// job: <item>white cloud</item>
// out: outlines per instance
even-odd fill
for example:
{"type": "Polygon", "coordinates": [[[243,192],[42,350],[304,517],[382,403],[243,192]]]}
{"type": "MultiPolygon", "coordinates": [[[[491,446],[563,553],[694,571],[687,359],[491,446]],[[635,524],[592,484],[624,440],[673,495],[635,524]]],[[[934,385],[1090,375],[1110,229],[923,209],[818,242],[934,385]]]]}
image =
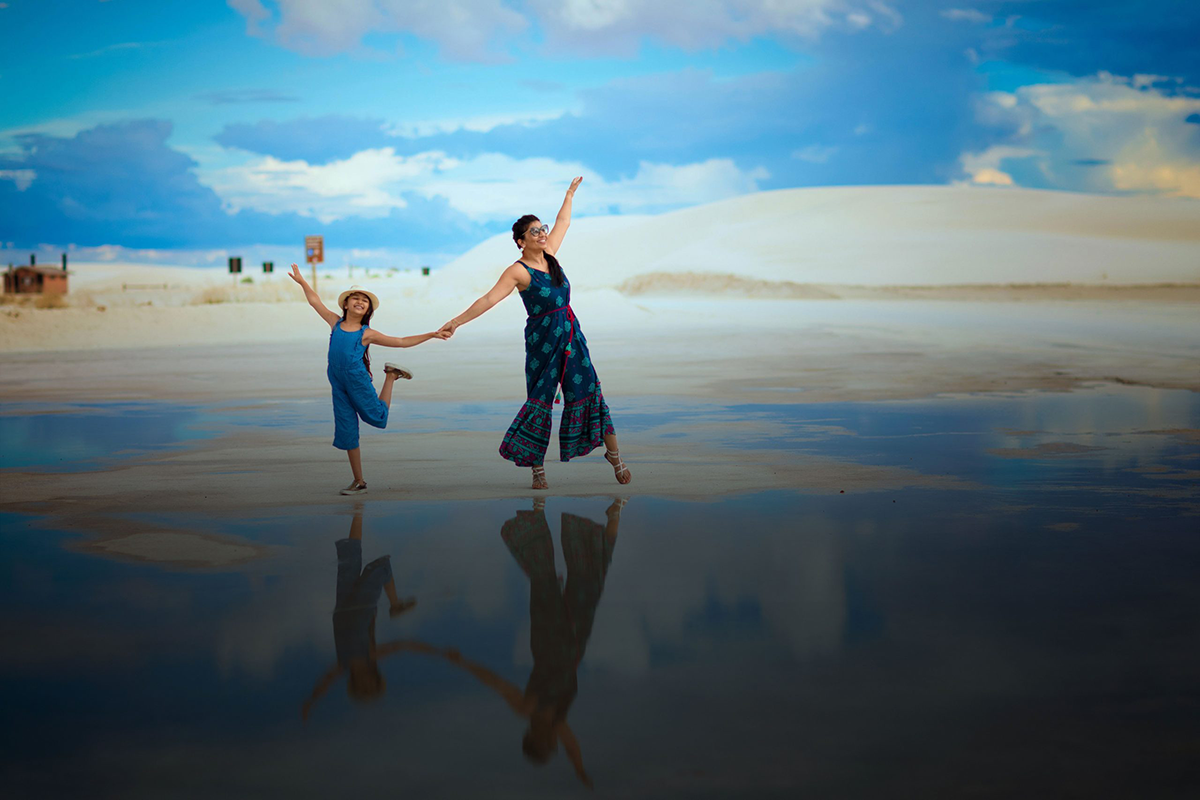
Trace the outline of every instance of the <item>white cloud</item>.
{"type": "MultiPolygon", "coordinates": [[[[523,17],[500,0],[338,0],[277,0],[278,20],[270,34],[280,45],[307,55],[324,56],[362,49],[362,38],[369,33],[409,33],[438,43],[446,56],[464,61],[494,61],[499,54],[489,46],[495,38],[515,35],[525,30],[528,24],[523,17]]],[[[230,6],[246,17],[248,35],[267,36],[267,25],[275,16],[258,0],[228,0],[230,6]]]]}
{"type": "Polygon", "coordinates": [[[1155,132],[1148,130],[1116,154],[1111,167],[1111,177],[1115,188],[1122,190],[1146,191],[1191,198],[1200,198],[1200,161],[1181,157],[1178,152],[1159,142],[1155,132]]]}
{"type": "MultiPolygon", "coordinates": [[[[1183,95],[1168,95],[1153,86],[1173,79],[1144,75],[1128,78],[1101,73],[1093,77],[1062,84],[1039,84],[1022,87],[1011,93],[995,92],[980,97],[976,105],[976,118],[987,126],[1009,129],[1007,147],[1011,150],[1030,150],[1036,156],[1040,175],[1055,188],[1098,192],[1139,191],[1200,199],[1200,152],[1196,143],[1195,126],[1184,121],[1191,114],[1200,113],[1200,98],[1183,95]]],[[[973,181],[982,169],[998,168],[998,164],[979,160],[986,154],[963,154],[963,170],[973,181]]],[[[1004,147],[992,147],[987,153],[1000,152],[1004,147]]]]}
{"type": "Polygon", "coordinates": [[[36,177],[36,171],[29,169],[18,169],[14,170],[0,170],[0,180],[9,180],[14,181],[17,190],[22,192],[29,188],[32,184],[36,177]]]}
{"type": "Polygon", "coordinates": [[[1039,155],[1039,152],[1031,149],[1006,146],[994,146],[982,152],[973,154],[965,153],[959,157],[963,172],[967,174],[971,183],[982,185],[1012,186],[1014,182],[1011,176],[1000,169],[1001,163],[1004,159],[1029,157],[1039,155]]]}
{"type": "Polygon", "coordinates": [[[609,181],[578,163],[565,163],[546,158],[515,159],[495,152],[460,161],[436,151],[405,157],[388,148],[361,151],[348,159],[321,165],[265,157],[203,175],[201,180],[215,190],[229,210],[252,209],[269,213],[293,212],[327,222],[350,217],[379,218],[406,206],[405,195],[445,199],[452,208],[478,222],[508,219],[516,212],[544,207],[548,199],[558,197],[570,176],[583,175],[586,189],[576,197],[575,208],[578,213],[637,213],[701,204],[759,190],[759,182],[770,176],[762,167],[744,171],[727,158],[682,165],[641,163],[635,175],[609,181]]]}
{"type": "Polygon", "coordinates": [[[534,22],[542,29],[547,47],[562,52],[633,53],[647,37],[690,50],[716,48],[728,42],[772,35],[812,40],[830,26],[853,30],[874,26],[890,32],[902,24],[902,16],[882,0],[709,0],[685,4],[648,0],[528,0],[524,14],[502,0],[338,0],[277,0],[278,17],[258,0],[227,0],[228,4],[245,17],[249,35],[273,37],[281,45],[311,56],[363,50],[362,39],[368,33],[406,33],[436,42],[446,57],[468,61],[491,61],[506,57],[502,48],[528,33],[534,22]]]}
{"type": "Polygon", "coordinates": [[[976,23],[990,23],[994,17],[974,9],[958,9],[952,8],[940,11],[940,16],[947,19],[955,21],[964,21],[976,23]]]}
{"type": "Polygon", "coordinates": [[[70,138],[85,130],[101,125],[119,123],[138,116],[138,112],[128,109],[112,109],[108,110],[84,112],[76,116],[50,119],[34,124],[9,128],[0,130],[0,146],[12,141],[18,136],[28,134],[39,134],[64,138],[70,138]]]}
{"type": "Polygon", "coordinates": [[[792,157],[805,162],[822,164],[827,163],[830,157],[836,153],[839,148],[836,146],[823,146],[814,144],[798,149],[792,153],[792,157]]]}
{"type": "Polygon", "coordinates": [[[304,161],[284,161],[268,156],[243,165],[222,169],[209,176],[206,182],[217,192],[231,212],[249,208],[270,213],[292,212],[313,217],[325,223],[351,216],[374,218],[387,216],[393,208],[404,208],[406,203],[401,195],[402,188],[414,179],[425,177],[457,163],[440,152],[426,152],[409,157],[397,156],[391,147],[361,151],[347,159],[322,165],[311,165],[304,161]]]}
{"type": "Polygon", "coordinates": [[[246,34],[253,36],[262,36],[261,24],[270,18],[270,14],[259,0],[227,0],[227,5],[240,13],[245,17],[247,24],[246,34]]]}
{"type": "Polygon", "coordinates": [[[503,113],[456,118],[399,123],[384,126],[384,132],[390,135],[417,138],[462,130],[480,133],[485,133],[499,127],[509,125],[534,125],[561,118],[570,112],[563,110],[552,110],[554,111],[503,113]]]}
{"type": "Polygon", "coordinates": [[[412,190],[427,197],[444,197],[452,207],[477,221],[506,220],[515,214],[543,208],[561,193],[564,182],[574,175],[583,175],[585,188],[576,195],[574,206],[577,213],[638,213],[705,203],[759,190],[757,182],[770,177],[762,168],[743,172],[727,158],[677,166],[642,162],[635,175],[610,182],[578,163],[564,163],[545,158],[515,159],[503,154],[483,154],[422,182],[412,190]]]}
{"type": "Polygon", "coordinates": [[[1158,83],[1163,83],[1171,81],[1170,77],[1151,74],[1135,74],[1132,78],[1131,83],[1134,88],[1138,90],[1152,86],[1158,83]]]}
{"type": "Polygon", "coordinates": [[[786,38],[815,39],[826,29],[834,27],[856,30],[876,25],[889,31],[900,25],[903,19],[892,7],[878,0],[859,2],[852,0],[708,0],[685,5],[649,0],[532,0],[529,4],[538,22],[545,30],[547,44],[553,49],[633,53],[647,36],[689,50],[716,48],[730,41],[747,41],[755,37],[776,35],[786,38]]]}

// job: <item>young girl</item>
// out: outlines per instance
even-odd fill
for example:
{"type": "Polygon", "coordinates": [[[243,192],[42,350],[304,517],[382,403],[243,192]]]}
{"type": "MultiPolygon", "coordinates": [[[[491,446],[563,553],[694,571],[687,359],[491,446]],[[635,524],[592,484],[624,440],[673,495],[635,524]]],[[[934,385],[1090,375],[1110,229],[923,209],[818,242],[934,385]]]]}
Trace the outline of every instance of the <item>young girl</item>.
{"type": "Polygon", "coordinates": [[[383,387],[376,396],[372,382],[368,349],[371,344],[402,348],[416,346],[432,338],[445,339],[450,335],[439,331],[405,337],[386,336],[370,328],[368,322],[380,303],[374,294],[358,287],[353,287],[339,295],[338,304],[342,311],[341,316],[327,308],[301,274],[297,265],[293,263],[290,277],[302,287],[308,302],[331,327],[327,373],[332,388],[335,426],[334,447],[347,451],[353,477],[352,483],[340,492],[344,495],[363,494],[368,490],[362,474],[359,440],[359,417],[368,424],[381,429],[386,427],[394,382],[398,378],[411,379],[412,374],[395,364],[384,363],[385,378],[383,387]]]}

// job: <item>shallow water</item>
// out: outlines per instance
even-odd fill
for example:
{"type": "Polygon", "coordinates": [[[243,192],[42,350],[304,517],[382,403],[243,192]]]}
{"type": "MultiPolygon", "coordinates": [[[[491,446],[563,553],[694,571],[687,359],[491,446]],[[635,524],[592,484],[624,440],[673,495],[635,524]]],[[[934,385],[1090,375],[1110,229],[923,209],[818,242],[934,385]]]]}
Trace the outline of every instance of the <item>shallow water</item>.
{"type": "MultiPolygon", "coordinates": [[[[419,797],[567,796],[594,791],[611,796],[1134,796],[1191,797],[1200,729],[1200,539],[1197,535],[1200,404],[1188,393],[1104,388],[1095,392],[826,406],[692,406],[670,399],[647,401],[621,419],[641,439],[693,437],[729,448],[769,448],[958,475],[959,488],[814,495],[785,490],[697,503],[635,495],[622,510],[607,500],[549,497],[541,510],[527,500],[428,503],[371,501],[305,513],[269,508],[244,518],[129,514],[130,533],[98,537],[57,529],[54,518],[0,513],[0,602],[5,784],[16,796],[344,796],[381,791],[419,797]],[[397,602],[395,617],[378,561],[387,555],[397,602]],[[347,540],[361,536],[361,579],[347,540]],[[753,424],[722,432],[731,419],[753,424]]],[[[233,435],[263,420],[320,435],[323,407],[288,406],[159,410],[161,438],[138,446],[185,446],[197,435],[233,435]]],[[[96,468],[121,424],[134,425],[142,411],[75,406],[77,455],[40,469],[96,468]]],[[[412,408],[414,424],[488,425],[512,410],[490,404],[452,415],[412,408]]],[[[8,407],[0,420],[59,417],[8,407]]]]}

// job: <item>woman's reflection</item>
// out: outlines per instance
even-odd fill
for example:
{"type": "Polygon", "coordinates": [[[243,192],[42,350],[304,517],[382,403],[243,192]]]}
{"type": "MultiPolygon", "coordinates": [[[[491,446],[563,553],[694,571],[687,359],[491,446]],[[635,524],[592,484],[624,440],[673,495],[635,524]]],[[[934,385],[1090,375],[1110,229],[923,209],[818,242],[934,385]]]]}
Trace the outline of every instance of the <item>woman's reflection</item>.
{"type": "Polygon", "coordinates": [[[306,718],[314,704],[344,672],[347,676],[347,690],[350,697],[363,703],[379,698],[385,692],[386,684],[378,665],[378,659],[404,648],[395,644],[376,647],[375,634],[376,611],[381,594],[387,593],[390,616],[395,617],[411,609],[417,601],[412,598],[402,600],[397,596],[389,555],[384,555],[362,567],[362,507],[359,503],[355,508],[348,538],[336,541],[337,563],[336,603],[332,616],[337,663],[323,675],[302,707],[302,716],[306,718]]]}
{"type": "Polygon", "coordinates": [[[445,656],[501,695],[517,714],[529,720],[523,741],[523,751],[533,763],[546,764],[561,744],[581,781],[590,785],[578,743],[567,722],[567,712],[578,691],[577,670],[584,654],[617,536],[621,512],[627,501],[618,498],[607,510],[605,526],[571,514],[561,514],[561,542],[567,573],[565,583],[556,575],[553,541],[544,511],[544,500],[538,499],[532,511],[520,511],[502,526],[501,535],[513,556],[530,581],[531,651],[535,662],[524,691],[487,668],[463,659],[457,652],[449,651],[445,656]]]}

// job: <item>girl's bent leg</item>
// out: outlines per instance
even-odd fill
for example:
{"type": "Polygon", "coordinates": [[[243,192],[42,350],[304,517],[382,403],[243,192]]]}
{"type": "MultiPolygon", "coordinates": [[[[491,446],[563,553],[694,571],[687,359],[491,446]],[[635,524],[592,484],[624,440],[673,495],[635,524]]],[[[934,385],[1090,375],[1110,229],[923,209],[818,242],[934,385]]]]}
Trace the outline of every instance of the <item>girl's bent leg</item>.
{"type": "Polygon", "coordinates": [[[398,376],[396,372],[385,372],[385,379],[384,384],[378,395],[379,400],[386,406],[390,408],[390,404],[392,397],[393,386],[398,376]]]}

